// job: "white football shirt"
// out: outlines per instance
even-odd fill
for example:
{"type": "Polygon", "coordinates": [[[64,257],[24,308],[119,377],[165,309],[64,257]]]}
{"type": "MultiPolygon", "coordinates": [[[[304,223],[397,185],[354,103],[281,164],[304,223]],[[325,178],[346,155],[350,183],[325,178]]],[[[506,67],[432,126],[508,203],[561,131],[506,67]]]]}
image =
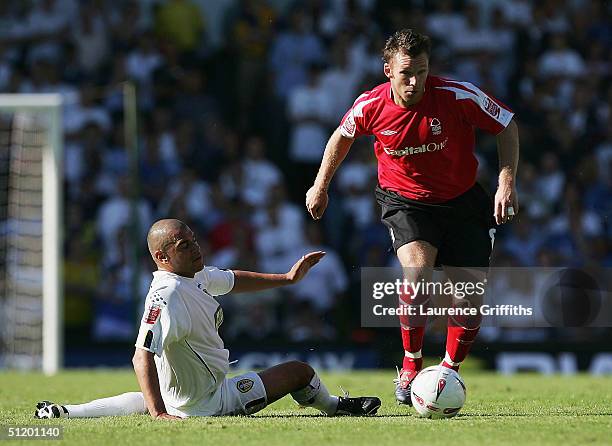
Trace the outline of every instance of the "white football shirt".
{"type": "Polygon", "coordinates": [[[229,293],[234,285],[234,275],[232,271],[222,270],[212,267],[205,267],[192,278],[184,277],[165,271],[154,271],[151,286],[145,302],[145,310],[135,346],[155,354],[155,360],[162,397],[167,409],[176,409],[182,413],[188,413],[213,393],[224,380],[229,368],[229,353],[218,333],[218,329],[223,321],[223,313],[219,303],[212,297],[229,293]]]}

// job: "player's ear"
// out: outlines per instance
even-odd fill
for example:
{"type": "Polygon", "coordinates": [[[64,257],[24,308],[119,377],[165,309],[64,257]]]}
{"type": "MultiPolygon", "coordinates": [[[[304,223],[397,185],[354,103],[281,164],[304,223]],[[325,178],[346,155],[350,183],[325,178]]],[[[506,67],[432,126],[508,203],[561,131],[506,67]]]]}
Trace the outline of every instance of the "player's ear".
{"type": "Polygon", "coordinates": [[[168,263],[168,258],[166,254],[162,251],[161,250],[157,250],[154,254],[154,259],[155,257],[156,262],[163,263],[168,263]]]}
{"type": "Polygon", "coordinates": [[[392,75],[392,73],[391,68],[389,63],[385,62],[383,66],[383,70],[386,77],[390,79],[391,79],[392,75]]]}

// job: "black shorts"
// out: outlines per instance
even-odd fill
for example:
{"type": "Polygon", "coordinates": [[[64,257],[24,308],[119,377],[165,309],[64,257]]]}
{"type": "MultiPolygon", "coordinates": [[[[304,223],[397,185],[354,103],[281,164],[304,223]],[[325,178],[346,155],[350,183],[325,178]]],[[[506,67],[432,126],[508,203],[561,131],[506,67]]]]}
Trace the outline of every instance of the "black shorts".
{"type": "Polygon", "coordinates": [[[382,209],[382,221],[389,230],[395,252],[405,244],[418,240],[427,241],[438,249],[436,266],[445,265],[461,267],[488,267],[492,249],[495,223],[493,215],[493,203],[490,197],[480,184],[476,183],[473,187],[463,194],[446,202],[435,204],[425,203],[406,198],[394,192],[382,189],[380,185],[376,187],[376,198],[382,209]]]}

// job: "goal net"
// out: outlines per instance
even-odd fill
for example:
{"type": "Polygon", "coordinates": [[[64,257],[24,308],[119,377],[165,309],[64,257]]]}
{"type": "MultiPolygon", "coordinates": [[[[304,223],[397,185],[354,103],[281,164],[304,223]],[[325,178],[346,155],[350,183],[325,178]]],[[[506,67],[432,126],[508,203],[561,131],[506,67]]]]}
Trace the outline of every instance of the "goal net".
{"type": "Polygon", "coordinates": [[[62,141],[61,118],[61,96],[53,94],[27,95],[0,95],[0,368],[41,369],[48,374],[55,373],[62,365],[62,254],[61,211],[62,207],[61,180],[62,141]]]}

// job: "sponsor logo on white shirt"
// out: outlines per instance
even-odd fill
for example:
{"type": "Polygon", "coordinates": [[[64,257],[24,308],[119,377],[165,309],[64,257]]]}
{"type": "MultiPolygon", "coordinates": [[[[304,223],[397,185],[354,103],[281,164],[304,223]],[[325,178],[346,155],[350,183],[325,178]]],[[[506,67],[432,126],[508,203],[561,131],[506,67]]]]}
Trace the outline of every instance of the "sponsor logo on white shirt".
{"type": "Polygon", "coordinates": [[[146,317],[145,322],[147,324],[155,324],[159,315],[161,311],[161,307],[155,304],[150,307],[146,317]]]}

